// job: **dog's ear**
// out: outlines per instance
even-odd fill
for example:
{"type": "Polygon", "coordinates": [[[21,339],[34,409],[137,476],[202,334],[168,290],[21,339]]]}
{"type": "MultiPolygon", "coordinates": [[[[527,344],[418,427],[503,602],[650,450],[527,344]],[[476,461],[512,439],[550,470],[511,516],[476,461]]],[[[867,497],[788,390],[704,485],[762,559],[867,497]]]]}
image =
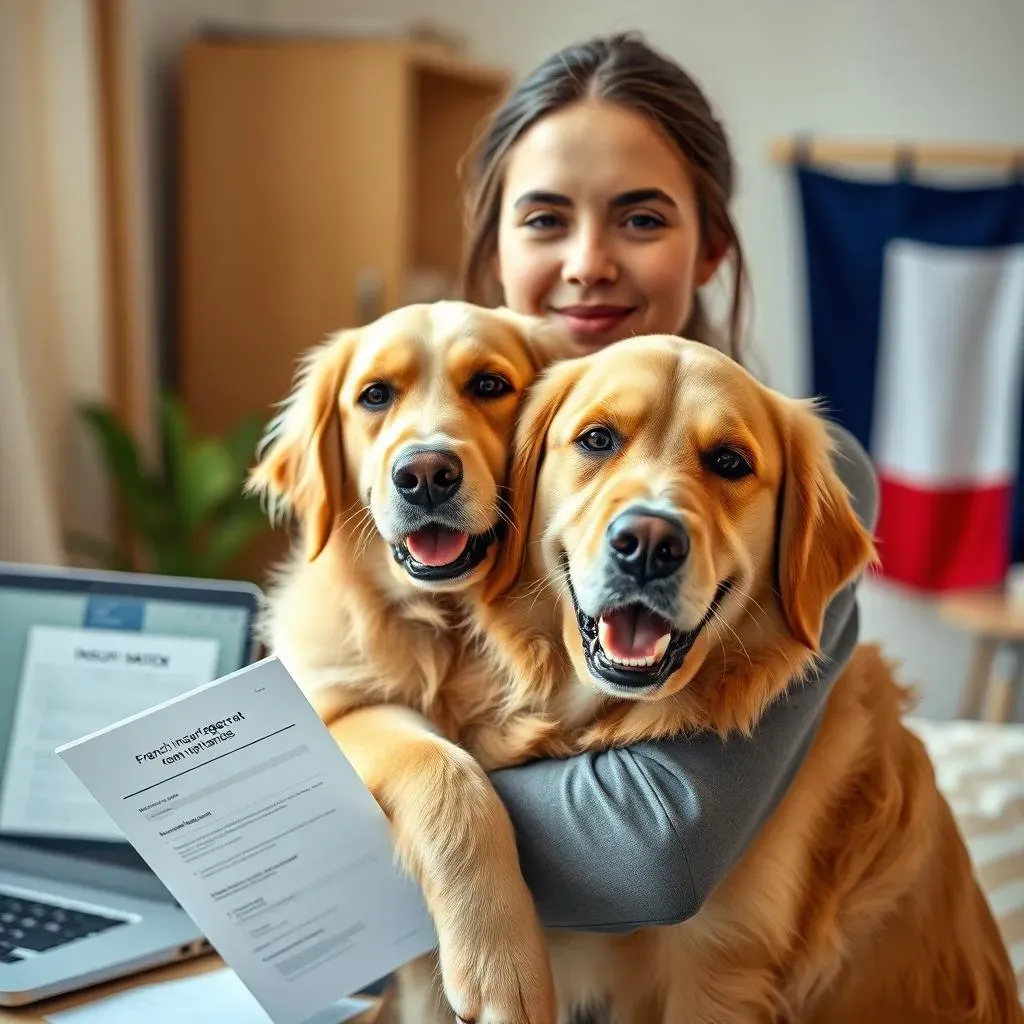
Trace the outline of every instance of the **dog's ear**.
{"type": "Polygon", "coordinates": [[[489,311],[517,331],[526,343],[526,351],[533,364],[534,370],[540,372],[558,360],[586,354],[565,330],[547,318],[519,313],[502,306],[493,308],[489,311]]]}
{"type": "Polygon", "coordinates": [[[790,413],[783,425],[786,453],[778,544],[776,550],[778,587],[784,616],[791,632],[804,646],[817,653],[820,649],[822,627],[826,608],[832,597],[877,558],[872,537],[855,513],[849,495],[832,464],[833,443],[825,423],[812,402],[791,402],[790,413]]]}
{"type": "Polygon", "coordinates": [[[546,451],[547,434],[553,419],[569,391],[579,377],[581,370],[577,361],[567,360],[556,363],[537,379],[527,397],[520,415],[513,442],[508,475],[508,529],[483,591],[483,600],[488,603],[502,596],[514,585],[524,565],[539,475],[546,451]]]}
{"type": "Polygon", "coordinates": [[[343,458],[338,402],[340,389],[359,331],[341,331],[306,354],[300,363],[292,390],[279,413],[269,425],[260,445],[258,461],[248,476],[246,490],[260,495],[266,502],[271,522],[293,514],[301,524],[306,558],[312,562],[326,546],[342,504],[343,458]]]}

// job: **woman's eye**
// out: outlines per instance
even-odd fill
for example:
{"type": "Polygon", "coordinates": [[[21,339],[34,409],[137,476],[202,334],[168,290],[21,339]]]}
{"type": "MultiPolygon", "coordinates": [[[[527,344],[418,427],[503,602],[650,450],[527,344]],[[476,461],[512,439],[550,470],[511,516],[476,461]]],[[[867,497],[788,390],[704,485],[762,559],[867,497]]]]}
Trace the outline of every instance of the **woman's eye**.
{"type": "Polygon", "coordinates": [[[387,407],[392,401],[395,393],[389,384],[377,382],[369,385],[363,390],[358,399],[359,404],[368,409],[377,410],[387,407]]]}
{"type": "Polygon", "coordinates": [[[558,217],[553,214],[542,213],[533,215],[523,222],[525,226],[539,230],[551,230],[562,226],[562,223],[558,217]]]}
{"type": "Polygon", "coordinates": [[[615,448],[616,439],[612,431],[605,427],[594,427],[585,431],[577,440],[578,446],[589,452],[603,454],[610,452],[615,448]]]}
{"type": "Polygon", "coordinates": [[[663,219],[653,214],[643,213],[631,214],[627,219],[627,224],[631,227],[640,230],[652,230],[664,227],[665,223],[663,219]]]}
{"type": "Polygon", "coordinates": [[[474,397],[485,399],[492,399],[500,397],[513,391],[512,385],[500,375],[492,373],[481,373],[473,376],[468,385],[468,392],[474,397]]]}
{"type": "Polygon", "coordinates": [[[705,461],[708,469],[718,475],[729,480],[737,480],[753,473],[753,468],[745,457],[734,449],[726,447],[720,447],[709,454],[705,461]]]}

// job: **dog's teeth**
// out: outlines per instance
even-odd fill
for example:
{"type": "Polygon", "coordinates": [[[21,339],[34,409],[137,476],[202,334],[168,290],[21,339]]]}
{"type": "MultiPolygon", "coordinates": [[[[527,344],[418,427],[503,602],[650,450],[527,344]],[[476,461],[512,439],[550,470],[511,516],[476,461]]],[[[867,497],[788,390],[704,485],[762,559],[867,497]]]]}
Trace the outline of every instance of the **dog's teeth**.
{"type": "MultiPolygon", "coordinates": [[[[605,650],[605,655],[608,660],[621,666],[635,668],[652,667],[656,664],[656,660],[654,656],[650,656],[643,658],[619,658],[605,650]]],[[[598,647],[596,643],[591,646],[591,654],[596,654],[598,647]]]]}
{"type": "Polygon", "coordinates": [[[654,653],[650,661],[651,664],[658,662],[663,658],[671,640],[671,633],[666,633],[660,637],[655,646],[654,653]]]}
{"type": "Polygon", "coordinates": [[[659,638],[651,655],[643,658],[619,658],[610,652],[611,630],[610,624],[602,618],[598,622],[598,634],[596,639],[591,640],[590,649],[592,655],[596,654],[598,649],[602,649],[607,659],[616,664],[626,667],[637,668],[652,667],[658,664],[663,658],[671,641],[671,633],[666,633],[659,638]]]}

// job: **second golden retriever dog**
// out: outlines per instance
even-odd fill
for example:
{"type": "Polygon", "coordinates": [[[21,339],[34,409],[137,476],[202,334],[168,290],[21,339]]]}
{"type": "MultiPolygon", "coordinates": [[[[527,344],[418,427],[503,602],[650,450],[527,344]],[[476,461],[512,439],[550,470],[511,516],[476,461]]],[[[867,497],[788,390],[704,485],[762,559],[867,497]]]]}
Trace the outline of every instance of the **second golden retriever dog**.
{"type": "MultiPolygon", "coordinates": [[[[490,579],[492,602],[480,618],[516,704],[549,710],[574,750],[596,749],[701,730],[750,733],[766,707],[812,666],[830,597],[871,562],[874,548],[831,464],[830,435],[812,405],[784,398],[764,387],[734,362],[704,345],[663,337],[628,340],[589,357],[555,365],[536,386],[523,414],[512,467],[513,530],[490,579]],[[540,666],[537,651],[558,648],[565,653],[540,666]]],[[[809,755],[784,799],[737,867],[692,921],[619,936],[556,933],[549,937],[563,1021],[572,1006],[612,1002],[612,1021],[720,1024],[793,1021],[821,1024],[1003,1022],[1022,1020],[1009,960],[923,746],[899,722],[908,698],[875,648],[863,646],[837,682],[809,755]]]]}
{"type": "Polygon", "coordinates": [[[493,563],[504,520],[503,492],[513,428],[524,393],[540,369],[566,350],[561,339],[539,320],[454,302],[403,307],[365,327],[338,333],[305,357],[291,397],[273,426],[248,486],[266,497],[272,513],[292,512],[302,525],[300,541],[270,588],[261,627],[263,639],[295,677],[389,817],[401,859],[420,883],[437,928],[445,994],[467,1018],[487,1012],[494,1020],[552,1021],[555,996],[542,932],[521,874],[511,823],[479,764],[458,744],[460,722],[483,721],[501,704],[500,681],[481,660],[463,624],[465,595],[480,585],[493,563]]]}
{"type": "MultiPolygon", "coordinates": [[[[511,525],[475,569],[425,588],[406,563],[460,558],[485,522],[411,519],[411,529],[440,528],[425,546],[395,527],[380,487],[397,487],[395,459],[416,432],[434,431],[439,409],[463,409],[448,439],[508,438],[520,403],[509,400],[500,430],[480,422],[463,373],[453,373],[451,320],[421,307],[412,317],[372,326],[313,358],[255,480],[298,509],[306,542],[271,595],[267,633],[392,821],[398,851],[423,888],[439,932],[440,986],[426,961],[401,971],[399,1015],[404,1024],[440,1024],[455,1011],[482,1024],[568,1021],[571,1009],[610,1001],[614,1024],[649,1022],[1019,1022],[1012,970],[923,747],[899,724],[906,698],[875,649],[861,647],[836,685],[812,749],[785,798],[734,871],[691,921],[621,936],[542,932],[519,869],[511,826],[482,769],[529,759],[697,731],[751,732],[765,708],[813,664],[827,602],[873,558],[873,548],[831,466],[829,434],[811,406],[784,399],[710,348],[673,338],[635,339],[549,369],[526,402],[511,463],[497,453],[484,479],[511,484],[511,509],[493,506],[491,528],[510,513],[511,525]]],[[[484,332],[492,346],[535,351],[530,323],[466,310],[455,337],[484,332]]],[[[543,345],[540,359],[510,360],[524,372],[509,383],[518,395],[552,353],[543,345]]]]}

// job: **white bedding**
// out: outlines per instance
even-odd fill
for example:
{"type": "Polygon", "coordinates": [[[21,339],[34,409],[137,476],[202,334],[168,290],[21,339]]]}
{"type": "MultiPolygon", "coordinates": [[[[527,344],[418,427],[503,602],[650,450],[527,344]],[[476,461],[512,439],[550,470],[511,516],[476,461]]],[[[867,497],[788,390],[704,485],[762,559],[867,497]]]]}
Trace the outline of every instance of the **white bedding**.
{"type": "Polygon", "coordinates": [[[1024,725],[1004,725],[972,721],[935,721],[909,717],[905,724],[922,739],[933,761],[939,787],[949,801],[972,856],[978,877],[1008,944],[1024,1000],[1024,725]]]}

